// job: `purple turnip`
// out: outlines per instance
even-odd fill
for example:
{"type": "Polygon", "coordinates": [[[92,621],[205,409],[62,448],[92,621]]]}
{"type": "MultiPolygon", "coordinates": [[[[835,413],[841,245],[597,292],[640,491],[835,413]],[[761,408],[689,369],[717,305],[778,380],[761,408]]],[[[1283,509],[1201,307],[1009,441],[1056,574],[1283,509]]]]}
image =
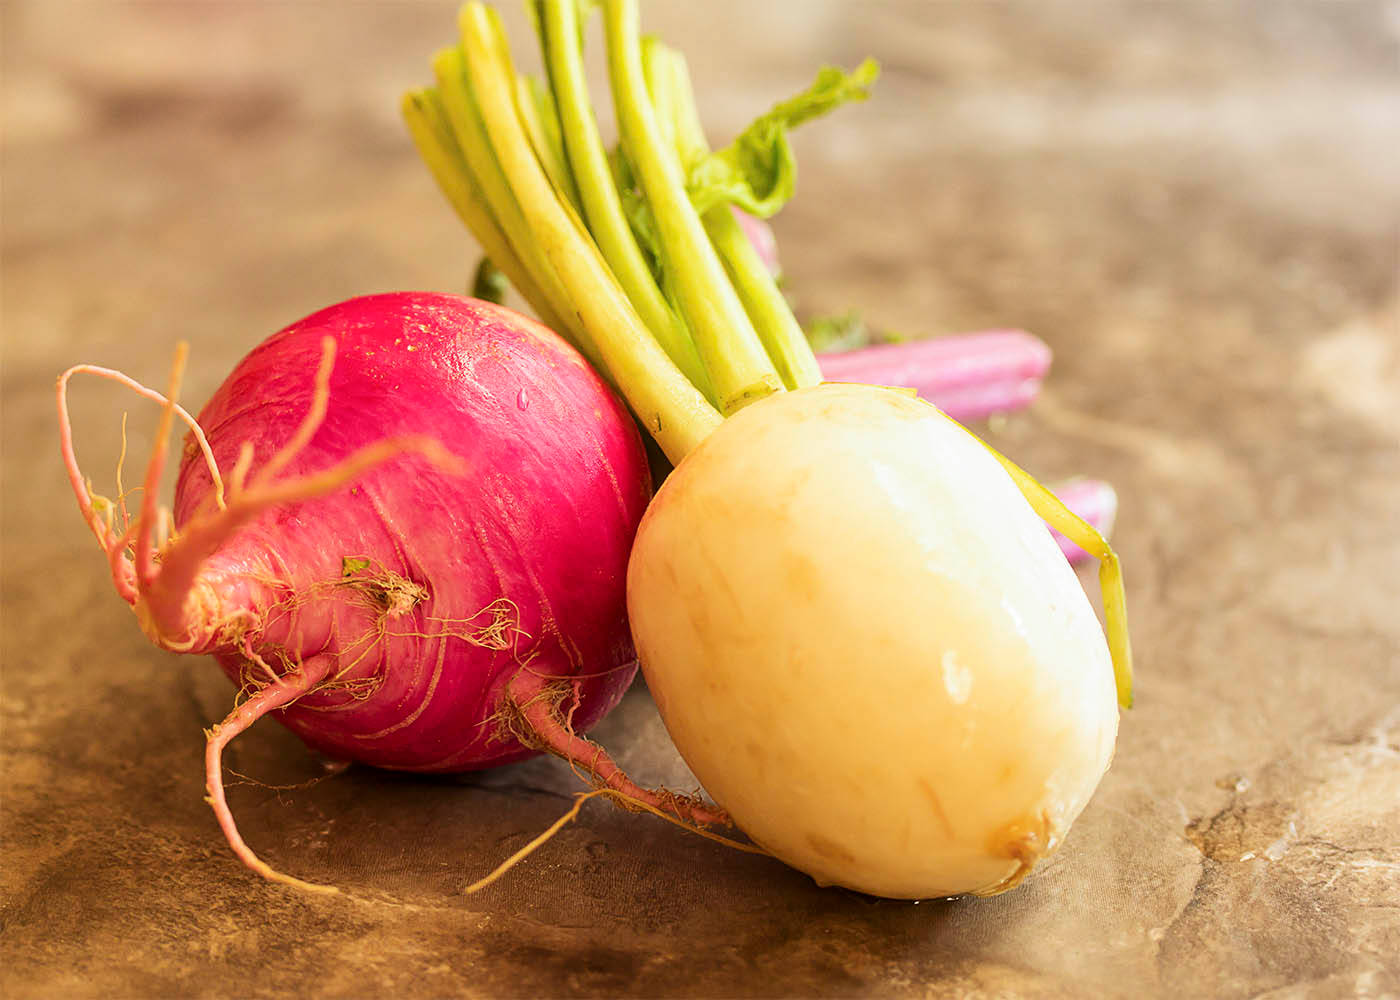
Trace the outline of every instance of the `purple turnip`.
{"type": "MultiPolygon", "coordinates": [[[[65,458],[80,508],[107,555],[116,587],[154,644],[175,652],[212,655],[241,692],[240,704],[208,737],[207,778],[210,801],[237,856],[266,876],[294,882],[261,862],[240,838],[224,799],[219,755],[231,739],[265,714],[278,718],[309,746],[336,759],[417,772],[463,771],[502,764],[544,749],[578,760],[598,778],[650,802],[581,734],[616,704],[638,668],[625,617],[625,573],[631,541],[651,493],[645,452],[626,408],[573,349],[541,325],[500,306],[444,294],[400,293],[357,298],[317,312],[266,340],[243,359],[194,421],[169,398],[140,389],[164,405],[162,433],[149,466],[139,512],[93,495],[79,471],[66,416],[66,384],[76,372],[115,373],[80,365],[61,376],[58,389],[65,458]],[[181,459],[173,517],[156,506],[166,436],[176,415],[194,425],[181,459]]],[[[666,800],[688,816],[683,800],[666,800]]]]}

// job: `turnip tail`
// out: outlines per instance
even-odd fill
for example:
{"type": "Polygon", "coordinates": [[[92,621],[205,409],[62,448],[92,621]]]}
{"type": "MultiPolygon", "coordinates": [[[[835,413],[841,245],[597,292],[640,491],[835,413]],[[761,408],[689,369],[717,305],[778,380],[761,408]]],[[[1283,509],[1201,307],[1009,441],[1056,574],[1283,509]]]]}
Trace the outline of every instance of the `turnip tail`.
{"type": "Polygon", "coordinates": [[[570,693],[570,688],[557,680],[542,677],[525,666],[513,676],[507,687],[509,701],[519,720],[517,736],[524,744],[537,747],[563,759],[579,774],[599,789],[611,789],[619,794],[617,801],[637,812],[641,806],[649,806],[659,813],[672,815],[695,824],[726,824],[730,821],[724,811],[697,796],[683,795],[664,789],[645,789],[634,783],[601,746],[574,733],[569,718],[570,713],[561,710],[562,702],[570,693]]]}
{"type": "MultiPolygon", "coordinates": [[[[83,364],[71,367],[58,377],[56,391],[60,430],[61,452],[80,511],[109,560],[115,589],[130,604],[134,604],[138,596],[134,571],[129,561],[124,557],[133,532],[139,525],[133,526],[126,514],[124,496],[119,496],[115,503],[93,494],[81,472],[76,457],[67,405],[67,385],[74,374],[92,374],[114,381],[159,404],[171,415],[177,415],[190,429],[198,443],[212,476],[216,500],[221,508],[224,503],[224,486],[205,434],[196,421],[184,408],[119,371],[99,366],[83,364]],[[114,529],[114,519],[119,513],[124,518],[123,531],[120,535],[114,529]]],[[[178,346],[172,380],[177,385],[187,349],[183,343],[178,346]]]]}
{"type": "Polygon", "coordinates": [[[294,664],[281,676],[248,645],[247,632],[254,624],[243,609],[224,610],[218,594],[198,582],[199,567],[242,526],[267,509],[318,497],[347,485],[375,466],[412,450],[451,473],[462,474],[463,463],[432,438],[411,435],[387,439],[362,448],[335,465],[318,473],[278,481],[277,476],[309,442],[325,416],[336,342],[326,337],[311,407],[290,440],[247,482],[252,451],[245,447],[227,482],[222,478],[202,427],[177,401],[188,349],[182,342],[177,348],[165,396],[117,371],[93,365],[76,365],[59,375],[56,390],[62,455],[80,510],[107,557],[116,590],[135,612],[145,634],[160,647],[175,652],[205,652],[222,643],[236,645],[267,674],[267,683],[208,733],[206,756],[208,800],[233,851],[247,866],[268,879],[320,892],[338,891],[277,872],[256,856],[241,838],[225,799],[221,774],[221,753],[231,740],[266,713],[284,707],[331,678],[332,658],[316,656],[294,664]],[[131,520],[123,496],[112,502],[93,493],[78,465],[67,403],[67,384],[75,374],[92,374],[114,381],[163,406],[161,420],[147,466],[139,515],[131,520]],[[167,453],[169,435],[176,417],[189,426],[213,478],[212,510],[201,509],[177,533],[170,514],[156,499],[167,453]],[[120,534],[114,522],[123,518],[120,534]]]}
{"type": "Polygon", "coordinates": [[[465,887],[464,893],[470,895],[487,888],[549,841],[565,826],[577,818],[584,804],[595,798],[608,798],[630,812],[648,812],[663,820],[704,838],[741,852],[771,857],[769,852],[757,844],[743,842],[721,835],[677,817],[674,812],[661,809],[649,802],[637,799],[609,786],[575,795],[575,804],[546,829],[485,876],[465,887]]]}
{"type": "Polygon", "coordinates": [[[469,895],[487,888],[553,838],[564,826],[576,819],[585,803],[594,798],[607,798],[630,812],[647,812],[701,836],[740,851],[768,855],[761,847],[737,841],[706,829],[711,825],[731,825],[728,814],[698,794],[682,795],[663,788],[649,789],[637,785],[599,744],[578,735],[572,728],[573,703],[567,711],[562,708],[566,698],[576,698],[576,690],[554,678],[545,678],[525,665],[508,682],[506,694],[507,723],[521,743],[557,756],[569,764],[576,774],[594,786],[594,790],[578,795],[573,806],[555,822],[487,874],[463,889],[469,895]]]}
{"type": "Polygon", "coordinates": [[[208,733],[206,748],[206,797],[233,852],[246,866],[267,879],[317,893],[334,894],[340,892],[336,887],[308,882],[277,871],[261,860],[243,840],[227,803],[222,778],[222,752],[229,742],[268,712],[284,707],[310,691],[326,679],[334,663],[331,657],[319,656],[305,661],[299,669],[284,675],[266,686],[232,711],[223,722],[215,725],[208,733]]]}
{"type": "Polygon", "coordinates": [[[292,439],[247,483],[251,452],[245,449],[226,485],[215,463],[205,435],[195,419],[176,402],[187,354],[187,344],[178,345],[167,395],[163,395],[114,370],[90,365],[73,366],[58,377],[57,394],[62,454],[82,514],[108,558],[117,591],[136,612],[144,630],[155,644],[175,652],[202,652],[237,622],[219,618],[214,595],[195,595],[195,576],[201,564],[240,527],[269,508],[325,495],[353,481],[370,468],[413,450],[444,469],[461,474],[462,462],[431,437],[412,435],[388,439],[363,447],[333,467],[314,474],[278,481],[277,474],[306,446],[324,418],[336,343],[327,337],[317,375],[312,405],[292,439]],[[117,515],[127,517],[123,501],[112,502],[91,492],[77,462],[67,404],[67,385],[74,374],[89,373],[115,381],[162,405],[162,416],[145,475],[141,508],[134,522],[128,517],[119,535],[112,524],[117,515]],[[192,428],[214,481],[214,511],[201,510],[177,535],[156,499],[168,449],[168,437],[176,416],[192,428]]]}

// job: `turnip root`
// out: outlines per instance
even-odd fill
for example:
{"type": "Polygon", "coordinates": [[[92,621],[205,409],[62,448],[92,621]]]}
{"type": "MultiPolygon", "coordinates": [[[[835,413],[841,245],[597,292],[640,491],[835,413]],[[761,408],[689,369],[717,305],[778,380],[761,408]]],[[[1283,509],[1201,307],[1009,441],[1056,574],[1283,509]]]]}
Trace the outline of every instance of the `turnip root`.
{"type": "Polygon", "coordinates": [[[868,386],[824,386],[768,398],[724,422],[664,483],[641,525],[628,571],[629,614],[647,682],[678,749],[705,787],[757,844],[820,881],[889,897],[917,898],[1006,889],[1057,846],[1109,765],[1118,726],[1113,671],[1097,620],[1073,572],[1034,512],[991,454],[933,407],[899,393],[868,386]]]}

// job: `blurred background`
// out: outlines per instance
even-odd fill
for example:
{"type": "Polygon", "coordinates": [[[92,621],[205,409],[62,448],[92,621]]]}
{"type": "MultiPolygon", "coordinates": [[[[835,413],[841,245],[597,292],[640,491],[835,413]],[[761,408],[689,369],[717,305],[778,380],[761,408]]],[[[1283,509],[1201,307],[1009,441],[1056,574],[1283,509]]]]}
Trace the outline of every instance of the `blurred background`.
{"type": "MultiPolygon", "coordinates": [[[[429,55],[455,35],[451,0],[92,2],[5,0],[3,15],[3,707],[3,973],[7,996],[395,992],[640,995],[1243,995],[1305,987],[1327,996],[1398,992],[1400,826],[1400,312],[1400,4],[1393,0],[1101,0],[647,1],[643,24],[688,55],[710,139],[718,145],[826,63],[882,62],[873,98],[797,132],[798,196],[774,222],[790,292],[804,318],[859,308],[872,325],[917,337],[1006,325],[1032,330],[1055,349],[1055,369],[1034,408],[983,430],[1046,479],[1081,473],[1114,481],[1140,670],[1138,708],[1125,716],[1116,764],[1060,857],[1023,888],[998,900],[892,907],[822,890],[767,861],[734,857],[661,825],[595,809],[503,894],[464,901],[455,888],[559,814],[573,778],[547,761],[480,778],[433,782],[357,771],[299,794],[236,789],[243,832],[277,866],[377,894],[378,903],[314,903],[258,883],[229,858],[201,798],[200,729],[225,714],[230,691],[212,669],[150,650],[113,594],[68,494],[56,448],[51,379],[76,361],[112,365],[158,385],[178,339],[193,344],[185,398],[201,403],[252,345],[298,317],[351,295],[399,288],[465,290],[478,253],[417,159],[398,119],[398,94],[430,80],[429,55]]],[[[137,449],[155,420],[112,388],[88,384],[73,400],[80,445],[95,475],[115,460],[123,408],[137,449]]],[[[684,775],[643,691],[599,730],[644,781],[684,775]]],[[[294,739],[268,724],[241,740],[239,765],[273,784],[311,774],[294,739]]],[[[501,4],[521,64],[539,65],[522,4],[501,4]]]]}

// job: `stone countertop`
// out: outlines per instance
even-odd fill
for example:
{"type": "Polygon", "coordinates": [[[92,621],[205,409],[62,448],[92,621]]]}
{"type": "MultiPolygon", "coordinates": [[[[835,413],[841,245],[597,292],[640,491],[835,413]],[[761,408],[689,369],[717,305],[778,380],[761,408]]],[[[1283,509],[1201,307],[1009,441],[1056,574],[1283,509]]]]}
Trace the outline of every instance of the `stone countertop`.
{"type": "MultiPolygon", "coordinates": [[[[79,3],[12,0],[4,15],[3,742],[0,987],[7,997],[306,996],[1376,996],[1400,994],[1400,317],[1397,307],[1397,222],[1400,218],[1400,16],[1394,2],[938,2],[651,3],[646,24],[687,49],[716,138],[803,82],[817,63],[877,55],[886,69],[874,99],[802,134],[800,196],[776,222],[792,290],[806,315],[860,306],[875,324],[920,335],[1006,325],[1032,329],[1056,349],[1054,377],[1036,407],[990,428],[996,443],[1048,478],[1082,472],[1114,481],[1139,664],[1138,707],[1125,715],[1115,764],[1063,850],[1020,888],[996,899],[890,903],[824,889],[773,861],[729,852],[664,824],[595,805],[507,880],[472,898],[459,889],[564,811],[576,779],[551,760],[458,779],[423,779],[358,769],[295,791],[318,767],[280,727],[265,722],[235,743],[228,763],[261,781],[230,793],[244,835],[274,866],[351,890],[327,900],[261,882],[232,859],[202,799],[202,730],[226,714],[232,692],[215,669],[153,650],[116,597],[68,493],[56,447],[52,378],[77,360],[108,364],[159,384],[177,339],[194,345],[186,398],[197,401],[263,336],[324,304],[371,290],[464,287],[473,251],[400,132],[397,93],[428,78],[427,55],[452,34],[453,3],[79,3]]],[[[643,689],[595,731],[643,781],[684,781],[685,774],[643,689]]],[[[119,412],[130,409],[132,448],[145,447],[154,416],[105,384],[77,390],[73,414],[92,475],[116,460],[119,412]]],[[[504,4],[519,48],[527,36],[516,4],[504,4]]]]}

